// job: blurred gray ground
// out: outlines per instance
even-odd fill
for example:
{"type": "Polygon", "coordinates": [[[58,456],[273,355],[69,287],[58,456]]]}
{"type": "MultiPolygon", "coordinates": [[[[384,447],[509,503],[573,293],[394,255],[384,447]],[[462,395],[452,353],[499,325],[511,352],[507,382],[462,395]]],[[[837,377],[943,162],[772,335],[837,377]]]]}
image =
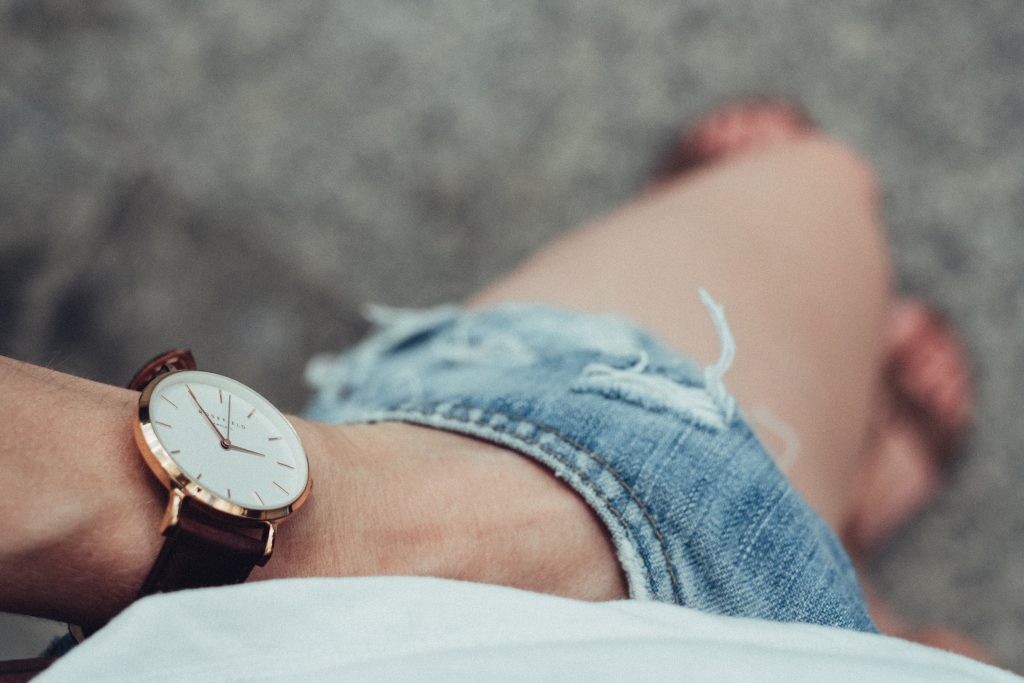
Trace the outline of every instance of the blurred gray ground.
{"type": "Polygon", "coordinates": [[[303,363],[312,353],[351,345],[366,330],[358,312],[365,302],[422,305],[460,299],[560,232],[632,198],[681,123],[736,95],[770,93],[804,102],[824,128],[858,147],[880,169],[900,284],[936,302],[961,327],[977,363],[980,407],[968,457],[944,495],[872,567],[880,586],[909,618],[961,627],[991,648],[1003,663],[1024,671],[1024,422],[1019,418],[1024,370],[1024,5],[1017,0],[981,3],[893,0],[831,3],[790,0],[399,1],[375,2],[173,2],[2,0],[0,4],[0,353],[119,384],[149,355],[174,345],[191,345],[205,367],[239,377],[294,411],[304,404],[303,363]]]}

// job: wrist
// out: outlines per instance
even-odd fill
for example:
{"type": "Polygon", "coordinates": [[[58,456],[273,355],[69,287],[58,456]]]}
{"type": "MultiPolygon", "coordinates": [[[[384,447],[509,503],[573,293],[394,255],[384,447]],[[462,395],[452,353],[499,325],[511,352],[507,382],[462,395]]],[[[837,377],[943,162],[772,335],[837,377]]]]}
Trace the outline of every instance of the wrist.
{"type": "Polygon", "coordinates": [[[425,575],[492,583],[586,599],[626,598],[626,590],[611,542],[604,527],[580,497],[545,468],[524,457],[494,445],[434,429],[394,423],[342,426],[323,425],[293,419],[309,457],[315,490],[303,510],[282,529],[274,559],[253,577],[381,575],[425,575]]]}

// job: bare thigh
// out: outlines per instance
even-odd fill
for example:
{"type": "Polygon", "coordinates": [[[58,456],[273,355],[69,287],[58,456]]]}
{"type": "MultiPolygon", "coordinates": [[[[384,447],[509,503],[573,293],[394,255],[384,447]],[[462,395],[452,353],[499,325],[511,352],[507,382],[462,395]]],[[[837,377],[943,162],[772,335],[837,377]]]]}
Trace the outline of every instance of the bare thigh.
{"type": "MultiPolygon", "coordinates": [[[[532,300],[589,312],[614,312],[636,320],[680,350],[706,363],[718,354],[718,338],[696,292],[702,286],[723,306],[737,345],[736,362],[726,377],[727,385],[750,414],[764,411],[791,426],[800,441],[800,453],[787,472],[792,482],[837,531],[844,524],[865,468],[863,447],[876,398],[883,353],[883,326],[890,297],[888,252],[878,217],[874,175],[863,161],[840,143],[812,134],[798,140],[722,162],[684,178],[554,242],[469,301],[471,307],[481,307],[508,300],[532,300]]],[[[762,426],[759,431],[770,446],[774,435],[762,426]]]]}

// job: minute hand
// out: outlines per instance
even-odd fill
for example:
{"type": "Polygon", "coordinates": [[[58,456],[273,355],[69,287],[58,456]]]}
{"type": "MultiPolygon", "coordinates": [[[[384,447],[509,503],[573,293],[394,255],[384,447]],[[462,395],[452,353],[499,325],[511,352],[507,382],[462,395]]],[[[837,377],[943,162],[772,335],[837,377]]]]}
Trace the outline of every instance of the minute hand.
{"type": "Polygon", "coordinates": [[[185,385],[188,393],[209,425],[215,432],[221,441],[221,445],[226,447],[229,443],[201,405],[189,386],[185,385]]]}

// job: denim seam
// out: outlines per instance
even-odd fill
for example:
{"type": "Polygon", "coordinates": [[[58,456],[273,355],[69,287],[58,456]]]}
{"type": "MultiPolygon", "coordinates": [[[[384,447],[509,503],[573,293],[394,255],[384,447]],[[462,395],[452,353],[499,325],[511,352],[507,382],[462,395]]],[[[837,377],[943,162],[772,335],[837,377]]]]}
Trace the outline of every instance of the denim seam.
{"type": "MultiPolygon", "coordinates": [[[[459,417],[448,412],[442,412],[436,409],[444,405],[470,410],[476,410],[486,415],[499,415],[506,418],[513,423],[517,422],[531,425],[539,430],[559,438],[563,443],[587,456],[611,474],[637,506],[650,526],[659,544],[676,603],[681,605],[685,604],[681,595],[677,577],[662,533],[652,516],[643,503],[614,467],[597,454],[550,426],[497,410],[456,403],[439,401],[425,404],[421,407],[408,404],[402,404],[392,407],[391,411],[417,413],[424,416],[438,415],[467,424],[475,424],[472,420],[459,417]]],[[[537,447],[560,462],[591,486],[591,490],[603,501],[608,504],[609,508],[625,529],[630,528],[616,508],[603,492],[598,489],[590,477],[568,462],[560,455],[534,439],[530,439],[493,425],[486,425],[488,428],[526,444],[537,447]]],[[[648,566],[648,583],[654,589],[652,568],[648,566]]]]}

